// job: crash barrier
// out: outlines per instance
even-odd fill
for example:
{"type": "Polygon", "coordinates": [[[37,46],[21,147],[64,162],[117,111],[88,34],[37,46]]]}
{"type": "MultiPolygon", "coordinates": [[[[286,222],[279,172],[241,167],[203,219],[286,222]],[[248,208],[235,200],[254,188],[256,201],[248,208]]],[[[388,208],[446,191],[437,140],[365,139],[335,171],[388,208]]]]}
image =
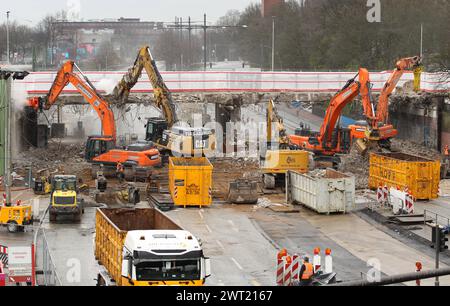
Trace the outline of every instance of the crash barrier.
{"type": "Polygon", "coordinates": [[[0,245],[0,263],[4,265],[6,267],[8,264],[8,247],[6,246],[0,245]]]}
{"type": "MultiPolygon", "coordinates": [[[[356,72],[268,72],[234,71],[176,71],[161,73],[167,85],[172,92],[335,92],[341,89],[349,79],[353,78],[356,72]]],[[[56,71],[31,73],[25,80],[15,82],[22,87],[31,95],[47,94],[56,76],[56,71]]],[[[447,92],[450,88],[450,81],[443,78],[441,73],[421,73],[421,90],[427,92],[447,92]]],[[[117,84],[126,71],[97,72],[85,72],[85,74],[101,93],[106,93],[107,88],[102,89],[102,84],[117,84]]],[[[391,71],[371,72],[371,81],[374,85],[373,91],[380,91],[391,75],[391,71]]],[[[153,90],[147,75],[144,74],[130,92],[137,94],[151,94],[153,90]]],[[[397,86],[401,87],[407,82],[411,82],[415,79],[413,72],[407,72],[402,77],[397,86]]],[[[70,84],[63,90],[62,94],[68,94],[79,93],[74,86],[70,84]]]]}
{"type": "Polygon", "coordinates": [[[35,281],[34,283],[38,286],[61,286],[62,283],[56,269],[48,244],[45,232],[45,230],[42,225],[44,221],[49,209],[47,208],[42,218],[38,228],[35,233],[33,245],[35,258],[34,259],[35,281]]]}
{"type": "Polygon", "coordinates": [[[6,274],[4,270],[4,266],[2,262],[0,262],[0,287],[2,287],[6,286],[6,274]]]}
{"type": "MultiPolygon", "coordinates": [[[[300,275],[301,267],[303,264],[303,257],[298,254],[289,255],[286,249],[283,249],[277,253],[277,258],[276,281],[277,286],[292,286],[296,282],[300,281],[300,275]]],[[[333,260],[331,254],[331,249],[326,249],[324,253],[325,256],[324,265],[322,265],[322,259],[321,252],[320,248],[314,248],[314,255],[312,263],[314,268],[314,274],[321,273],[328,274],[333,272],[333,260]]]]}
{"type": "Polygon", "coordinates": [[[411,192],[407,187],[403,190],[400,189],[400,187],[394,188],[390,188],[386,185],[380,185],[377,189],[377,202],[381,207],[385,207],[392,208],[394,214],[414,214],[414,209],[415,199],[411,192]]]}

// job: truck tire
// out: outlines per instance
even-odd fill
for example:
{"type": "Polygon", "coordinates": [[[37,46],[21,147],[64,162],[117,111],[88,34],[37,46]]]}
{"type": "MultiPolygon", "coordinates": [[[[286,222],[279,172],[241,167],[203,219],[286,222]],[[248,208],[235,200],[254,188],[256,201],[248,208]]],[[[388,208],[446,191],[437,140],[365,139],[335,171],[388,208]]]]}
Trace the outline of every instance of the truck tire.
{"type": "Polygon", "coordinates": [[[57,214],[55,213],[51,213],[50,211],[49,216],[49,221],[52,222],[56,222],[57,218],[57,214]]]}
{"type": "Polygon", "coordinates": [[[8,232],[13,233],[19,232],[18,231],[18,225],[16,221],[9,221],[7,224],[7,228],[8,232]]]}
{"type": "Polygon", "coordinates": [[[75,214],[74,213],[74,218],[73,218],[75,222],[81,222],[82,216],[82,212],[80,211],[79,213],[75,214]]]}
{"type": "Polygon", "coordinates": [[[268,174],[264,174],[263,176],[264,188],[267,189],[271,190],[275,189],[276,184],[276,180],[274,175],[268,174]]]}

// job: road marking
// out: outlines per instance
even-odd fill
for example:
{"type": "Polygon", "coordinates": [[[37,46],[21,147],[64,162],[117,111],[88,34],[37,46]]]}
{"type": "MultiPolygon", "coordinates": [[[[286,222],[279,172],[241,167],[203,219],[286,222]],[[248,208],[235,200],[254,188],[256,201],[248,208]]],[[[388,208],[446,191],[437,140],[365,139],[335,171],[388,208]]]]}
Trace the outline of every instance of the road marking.
{"type": "Polygon", "coordinates": [[[254,278],[252,281],[251,279],[251,284],[254,286],[258,287],[262,285],[256,280],[254,278]]]}
{"type": "Polygon", "coordinates": [[[232,220],[228,220],[228,222],[231,226],[232,228],[235,232],[239,232],[239,229],[237,228],[232,220]]]}
{"type": "Polygon", "coordinates": [[[210,227],[206,224],[205,225],[205,226],[209,232],[209,233],[213,233],[210,227]]]}
{"type": "Polygon", "coordinates": [[[202,219],[203,221],[204,217],[201,211],[198,211],[198,215],[199,214],[201,219],[202,219]]]}
{"type": "Polygon", "coordinates": [[[220,246],[218,247],[222,248],[224,251],[225,249],[222,243],[218,240],[216,240],[216,243],[220,246]]]}
{"type": "Polygon", "coordinates": [[[231,259],[235,264],[238,268],[239,269],[243,271],[243,269],[241,265],[236,261],[236,258],[235,260],[232,256],[231,259]]]}

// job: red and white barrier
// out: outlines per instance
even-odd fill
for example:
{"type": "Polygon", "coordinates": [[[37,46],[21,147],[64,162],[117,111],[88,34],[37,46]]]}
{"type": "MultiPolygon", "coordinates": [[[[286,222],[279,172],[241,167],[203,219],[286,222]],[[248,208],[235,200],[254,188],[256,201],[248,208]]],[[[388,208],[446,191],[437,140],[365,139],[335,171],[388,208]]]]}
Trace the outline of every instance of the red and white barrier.
{"type": "MultiPolygon", "coordinates": [[[[288,253],[286,249],[282,249],[277,255],[276,285],[281,286],[290,286],[300,281],[299,277],[301,268],[303,264],[303,261],[299,255],[295,254],[291,256],[288,253]]],[[[325,262],[323,267],[321,263],[320,248],[316,248],[314,251],[313,265],[314,267],[314,274],[321,272],[326,274],[333,273],[333,261],[331,253],[331,249],[325,249],[325,262]]]]}
{"type": "Polygon", "coordinates": [[[0,245],[0,263],[1,263],[5,266],[9,265],[8,264],[8,247],[0,245]]]}
{"type": "Polygon", "coordinates": [[[285,257],[285,263],[284,274],[284,278],[283,285],[286,286],[290,286],[292,283],[292,259],[289,255],[285,257]]]}
{"type": "Polygon", "coordinates": [[[410,192],[408,192],[405,197],[405,208],[407,213],[410,214],[414,214],[414,198],[410,192]]]}
{"type": "Polygon", "coordinates": [[[316,248],[315,250],[314,248],[314,255],[313,259],[314,273],[317,273],[321,268],[322,262],[321,264],[320,248],[316,248]]]}
{"type": "MultiPolygon", "coordinates": [[[[416,262],[416,271],[417,273],[421,272],[423,267],[421,262],[416,262]]],[[[416,284],[417,286],[421,286],[421,280],[419,279],[420,280],[416,280],[416,284]]]]}
{"type": "Polygon", "coordinates": [[[1,261],[0,264],[0,287],[2,287],[6,286],[6,274],[4,270],[4,267],[1,261]]]}
{"type": "Polygon", "coordinates": [[[331,249],[326,249],[325,252],[325,256],[324,271],[322,271],[326,274],[332,273],[333,271],[333,260],[331,254],[331,249]]]}
{"type": "Polygon", "coordinates": [[[284,259],[287,255],[287,253],[286,249],[282,249],[277,255],[277,264],[276,279],[276,283],[278,286],[282,286],[283,285],[284,277],[284,270],[285,268],[284,259]]]}
{"type": "Polygon", "coordinates": [[[300,259],[301,259],[299,255],[298,254],[294,254],[292,258],[293,258],[292,269],[292,279],[293,281],[297,281],[299,280],[300,266],[300,259]]]}
{"type": "Polygon", "coordinates": [[[389,202],[391,203],[394,214],[414,214],[414,198],[407,186],[403,191],[400,187],[395,188],[391,188],[389,192],[389,202]]]}

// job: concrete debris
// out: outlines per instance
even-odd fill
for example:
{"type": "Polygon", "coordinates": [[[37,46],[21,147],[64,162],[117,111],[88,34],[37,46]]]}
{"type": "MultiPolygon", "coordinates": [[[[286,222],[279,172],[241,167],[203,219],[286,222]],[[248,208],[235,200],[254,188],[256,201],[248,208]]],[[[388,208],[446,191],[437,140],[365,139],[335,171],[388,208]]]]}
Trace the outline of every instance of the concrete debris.
{"type": "Polygon", "coordinates": [[[60,173],[73,174],[83,179],[88,178],[86,181],[90,181],[90,166],[84,159],[84,143],[70,143],[57,140],[53,141],[49,141],[48,148],[31,148],[28,150],[18,154],[18,158],[13,160],[13,167],[17,174],[25,177],[31,165],[33,177],[37,175],[39,170],[47,169],[52,173],[60,173]]]}

